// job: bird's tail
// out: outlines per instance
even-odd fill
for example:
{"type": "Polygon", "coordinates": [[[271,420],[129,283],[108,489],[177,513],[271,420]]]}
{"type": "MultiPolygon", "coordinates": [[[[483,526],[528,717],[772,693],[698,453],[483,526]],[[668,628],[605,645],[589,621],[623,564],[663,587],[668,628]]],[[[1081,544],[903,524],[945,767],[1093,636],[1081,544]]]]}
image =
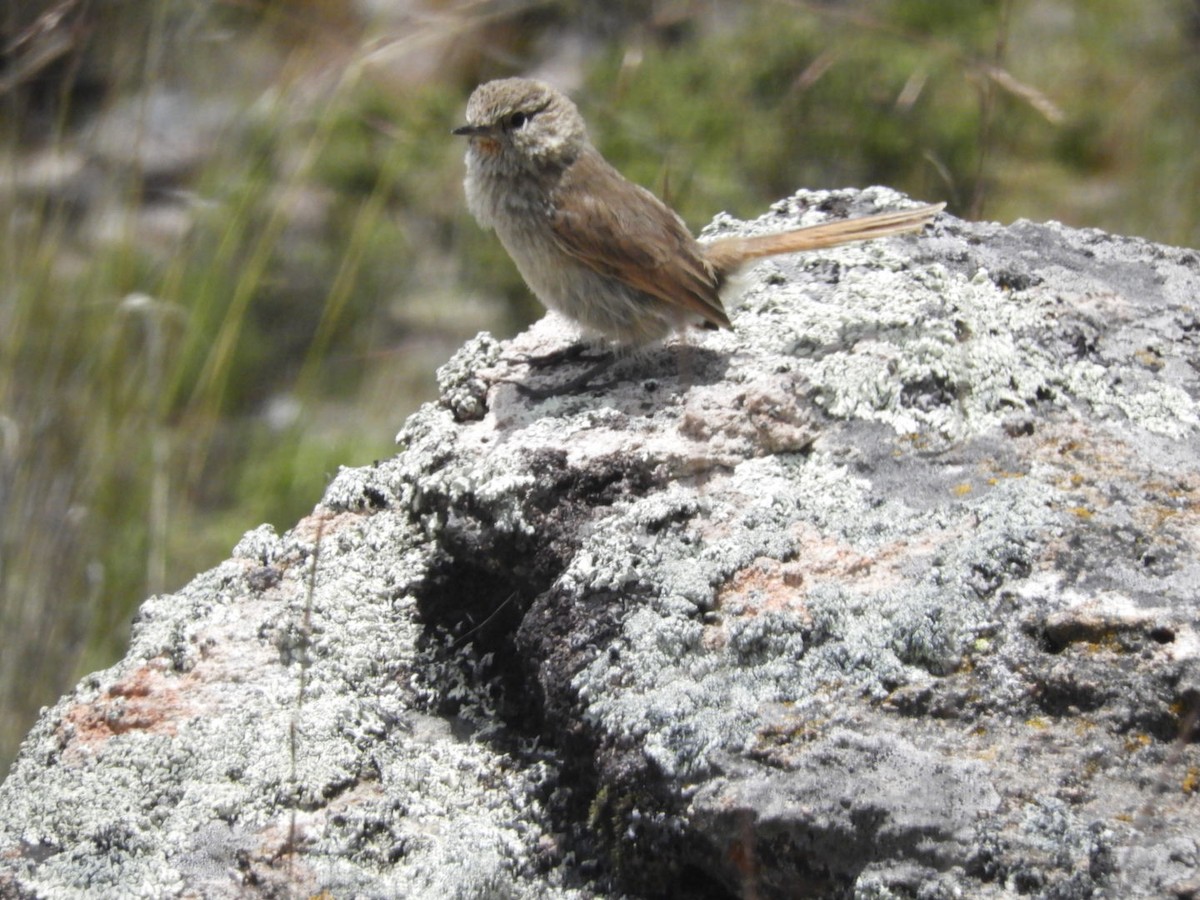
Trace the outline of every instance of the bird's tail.
{"type": "Polygon", "coordinates": [[[945,204],[941,203],[910,209],[830,222],[783,232],[752,237],[734,237],[718,239],[704,245],[704,254],[707,261],[720,273],[731,273],[747,262],[769,256],[831,247],[849,243],[920,231],[927,224],[944,208],[945,204]]]}

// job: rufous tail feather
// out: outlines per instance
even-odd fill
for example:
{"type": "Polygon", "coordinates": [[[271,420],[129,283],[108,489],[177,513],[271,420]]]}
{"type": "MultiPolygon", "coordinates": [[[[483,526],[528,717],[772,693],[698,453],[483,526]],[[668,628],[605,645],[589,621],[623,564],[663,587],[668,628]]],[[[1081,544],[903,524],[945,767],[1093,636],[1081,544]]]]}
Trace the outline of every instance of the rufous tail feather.
{"type": "Polygon", "coordinates": [[[853,242],[880,238],[919,231],[943,209],[946,204],[940,203],[917,208],[831,222],[778,233],[752,237],[735,237],[718,239],[704,245],[704,257],[718,273],[729,274],[748,261],[769,256],[831,247],[853,242]]]}

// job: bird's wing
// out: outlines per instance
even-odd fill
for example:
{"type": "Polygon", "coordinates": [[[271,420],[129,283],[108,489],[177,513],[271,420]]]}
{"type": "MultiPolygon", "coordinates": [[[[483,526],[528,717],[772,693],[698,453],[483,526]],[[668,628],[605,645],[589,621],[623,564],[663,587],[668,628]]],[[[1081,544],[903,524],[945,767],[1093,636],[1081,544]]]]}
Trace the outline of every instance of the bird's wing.
{"type": "Polygon", "coordinates": [[[593,150],[568,168],[553,197],[552,231],[560,249],[603,274],[696,315],[718,327],[732,328],[718,294],[719,278],[681,219],[654,195],[624,178],[593,150]]]}

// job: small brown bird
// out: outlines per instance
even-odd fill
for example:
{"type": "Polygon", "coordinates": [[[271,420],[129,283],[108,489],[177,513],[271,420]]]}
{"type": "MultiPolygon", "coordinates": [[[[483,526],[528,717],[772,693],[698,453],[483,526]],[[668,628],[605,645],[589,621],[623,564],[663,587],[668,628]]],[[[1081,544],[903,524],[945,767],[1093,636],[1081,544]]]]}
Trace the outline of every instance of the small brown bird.
{"type": "Polygon", "coordinates": [[[748,238],[732,237],[703,243],[696,241],[679,216],[647,190],[625,179],[591,144],[581,115],[573,102],[548,84],[528,79],[512,78],[488,82],[475,89],[467,104],[467,124],[453,132],[469,138],[465,187],[469,208],[482,227],[494,229],[531,289],[545,306],[622,345],[638,346],[657,341],[691,324],[706,322],[721,328],[732,328],[720,292],[742,265],[759,258],[920,231],[945,205],[930,205],[748,238]]]}

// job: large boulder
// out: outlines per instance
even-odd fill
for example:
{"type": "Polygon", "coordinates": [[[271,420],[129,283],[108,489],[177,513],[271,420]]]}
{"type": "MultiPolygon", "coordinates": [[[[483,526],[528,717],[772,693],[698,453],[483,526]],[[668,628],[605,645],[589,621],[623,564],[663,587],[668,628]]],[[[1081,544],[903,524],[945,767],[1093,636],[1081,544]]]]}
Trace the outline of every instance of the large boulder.
{"type": "MultiPolygon", "coordinates": [[[[314,512],[281,537],[265,526],[247,534],[227,562],[141,607],[128,656],[44,712],[0,792],[0,893],[29,896],[646,897],[1195,896],[1200,862],[1200,253],[1051,224],[969,224],[944,215],[926,234],[771,260],[748,273],[734,333],[699,332],[684,343],[622,357],[585,387],[553,391],[593,363],[570,355],[571,331],[551,316],[511,342],[475,338],[440,373],[442,396],[404,424],[396,458],[338,474],[314,512]]],[[[761,232],[906,202],[889,190],[801,192],[748,225],[721,216],[709,230],[761,232]]]]}

